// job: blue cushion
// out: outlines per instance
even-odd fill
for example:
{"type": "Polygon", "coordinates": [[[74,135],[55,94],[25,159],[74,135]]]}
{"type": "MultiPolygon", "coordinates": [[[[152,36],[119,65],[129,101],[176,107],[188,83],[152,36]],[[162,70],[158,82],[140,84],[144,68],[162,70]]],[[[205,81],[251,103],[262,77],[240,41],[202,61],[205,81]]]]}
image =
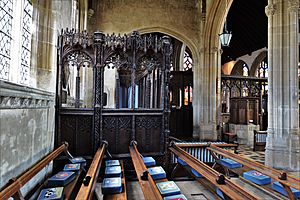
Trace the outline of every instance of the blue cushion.
{"type": "Polygon", "coordinates": [[[174,181],[164,181],[166,182],[161,182],[156,184],[157,187],[163,197],[168,196],[180,194],[180,190],[177,185],[176,185],[174,181]]]}
{"type": "Polygon", "coordinates": [[[161,166],[156,166],[158,167],[154,167],[148,168],[149,175],[150,174],[152,176],[153,180],[163,179],[166,178],[166,174],[164,170],[161,166]]]}
{"type": "Polygon", "coordinates": [[[188,166],[187,163],[182,160],[183,159],[178,158],[177,161],[177,162],[183,166],[188,166]]]}
{"type": "Polygon", "coordinates": [[[87,165],[86,164],[86,160],[82,157],[75,157],[68,160],[72,161],[70,162],[74,164],[79,163],[83,166],[87,165]]]}
{"type": "Polygon", "coordinates": [[[252,170],[251,171],[245,172],[243,173],[243,177],[246,179],[259,185],[264,185],[269,184],[271,183],[271,179],[270,177],[263,174],[259,172],[252,170]]]}
{"type": "Polygon", "coordinates": [[[77,164],[66,164],[64,167],[63,171],[73,171],[77,173],[78,175],[80,172],[80,168],[81,164],[79,163],[75,163],[77,164]]]}
{"type": "Polygon", "coordinates": [[[117,177],[113,178],[105,178],[104,177],[103,182],[101,186],[102,192],[104,194],[108,194],[121,193],[122,191],[122,182],[120,177],[117,177]]]}
{"type": "Polygon", "coordinates": [[[120,164],[119,160],[107,160],[106,162],[105,160],[105,164],[108,168],[108,166],[120,166],[120,164]]]}
{"type": "Polygon", "coordinates": [[[225,200],[223,193],[218,187],[216,190],[217,195],[223,200],[225,200]]]}
{"type": "MultiPolygon", "coordinates": [[[[275,182],[272,184],[272,188],[276,191],[286,196],[288,196],[287,193],[283,187],[279,182],[275,182]]],[[[294,194],[295,198],[300,198],[300,191],[296,190],[295,188],[291,188],[292,193],[294,194]]]]}
{"type": "Polygon", "coordinates": [[[63,189],[65,188],[61,187],[56,187],[54,188],[48,188],[41,190],[40,194],[39,195],[37,200],[62,200],[63,198],[63,189]]]}
{"type": "Polygon", "coordinates": [[[154,166],[156,165],[156,161],[152,158],[154,157],[142,157],[143,160],[145,165],[147,166],[145,167],[149,167],[154,166]]]}
{"type": "Polygon", "coordinates": [[[105,177],[121,177],[122,172],[121,171],[121,167],[119,166],[109,166],[111,167],[106,167],[105,170],[105,177]]]}
{"type": "Polygon", "coordinates": [[[191,169],[192,174],[196,177],[198,178],[202,178],[203,176],[196,171],[197,170],[191,169]]]}
{"type": "Polygon", "coordinates": [[[242,164],[239,163],[227,158],[223,158],[225,159],[221,159],[221,164],[226,167],[230,169],[238,168],[242,167],[242,164]]]}
{"type": "Polygon", "coordinates": [[[52,187],[60,186],[64,186],[71,182],[73,179],[74,181],[75,176],[75,172],[62,171],[58,173],[48,179],[47,186],[54,186],[52,187]]]}
{"type": "Polygon", "coordinates": [[[182,194],[178,194],[180,195],[174,195],[165,197],[164,200],[187,200],[187,198],[182,194]]]}

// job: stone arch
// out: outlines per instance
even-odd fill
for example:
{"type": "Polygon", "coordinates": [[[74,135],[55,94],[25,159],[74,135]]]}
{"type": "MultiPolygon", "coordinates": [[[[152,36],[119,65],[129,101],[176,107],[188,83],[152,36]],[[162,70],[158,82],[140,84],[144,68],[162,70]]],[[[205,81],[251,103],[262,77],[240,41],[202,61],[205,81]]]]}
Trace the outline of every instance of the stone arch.
{"type": "Polygon", "coordinates": [[[245,63],[248,69],[249,72],[249,70],[248,65],[242,60],[238,60],[233,67],[231,72],[230,75],[244,76],[243,75],[243,66],[245,63]]]}
{"type": "Polygon", "coordinates": [[[249,76],[255,76],[255,74],[260,64],[267,56],[267,50],[266,50],[264,51],[263,51],[260,53],[258,55],[254,60],[252,64],[249,72],[249,76]]]}
{"type": "Polygon", "coordinates": [[[197,45],[188,38],[175,31],[172,30],[164,27],[146,27],[148,28],[144,28],[138,29],[138,30],[140,34],[145,34],[150,33],[157,32],[171,36],[178,40],[187,46],[191,52],[193,58],[194,66],[195,67],[196,67],[198,62],[199,62],[198,51],[196,46],[197,45]]]}

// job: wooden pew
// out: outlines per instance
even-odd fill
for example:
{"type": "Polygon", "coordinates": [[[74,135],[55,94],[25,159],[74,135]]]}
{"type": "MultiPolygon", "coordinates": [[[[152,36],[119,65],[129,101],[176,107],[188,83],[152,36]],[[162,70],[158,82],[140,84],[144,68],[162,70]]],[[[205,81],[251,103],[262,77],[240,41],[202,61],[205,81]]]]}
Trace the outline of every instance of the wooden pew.
{"type": "Polygon", "coordinates": [[[248,192],[241,187],[232,182],[226,177],[213,169],[188,153],[186,152],[175,144],[173,143],[171,147],[169,147],[169,150],[179,158],[183,160],[185,162],[196,171],[200,174],[207,180],[221,190],[224,195],[225,195],[227,199],[228,197],[232,199],[258,199],[260,198],[248,192]]]}
{"type": "Polygon", "coordinates": [[[107,144],[103,142],[101,146],[102,147],[99,147],[96,153],[88,171],[85,177],[78,193],[76,197],[76,200],[89,200],[93,198],[94,194],[95,187],[96,185],[96,181],[98,177],[99,172],[104,155],[107,144]]]}
{"type": "Polygon", "coordinates": [[[291,191],[291,188],[294,188],[300,191],[300,179],[298,179],[294,177],[289,175],[285,172],[281,170],[277,170],[254,161],[240,156],[220,148],[214,145],[211,145],[211,147],[208,147],[209,150],[217,154],[233,160],[251,169],[255,170],[264,174],[270,177],[275,181],[279,181],[282,185],[287,193],[290,199],[294,199],[294,196],[291,191]]]}
{"type": "Polygon", "coordinates": [[[137,151],[136,142],[134,141],[132,141],[130,147],[129,146],[130,153],[139,182],[140,185],[144,195],[145,199],[149,199],[162,200],[162,197],[158,189],[157,188],[155,183],[151,176],[148,172],[147,168],[144,163],[143,159],[142,159],[138,150],[137,151]]]}
{"type": "Polygon", "coordinates": [[[67,149],[69,144],[65,141],[62,145],[46,156],[40,161],[38,162],[34,165],[28,170],[17,178],[12,179],[12,183],[5,187],[0,193],[0,199],[7,199],[11,197],[15,199],[24,199],[20,191],[21,188],[39,172],[47,165],[56,158],[63,152],[64,152],[69,156],[70,154],[67,149]]]}

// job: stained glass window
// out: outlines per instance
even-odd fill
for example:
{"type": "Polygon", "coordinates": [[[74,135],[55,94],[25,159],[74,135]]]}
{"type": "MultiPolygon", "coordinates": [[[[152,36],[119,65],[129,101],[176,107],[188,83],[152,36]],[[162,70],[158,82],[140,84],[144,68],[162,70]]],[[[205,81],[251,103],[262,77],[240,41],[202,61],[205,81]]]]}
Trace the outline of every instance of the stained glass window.
{"type": "Polygon", "coordinates": [[[32,11],[33,9],[31,4],[28,0],[24,0],[22,20],[22,38],[21,42],[22,46],[21,53],[21,62],[20,79],[20,83],[28,84],[29,82],[30,68],[30,59],[31,39],[31,35],[32,15],[32,11]]]}
{"type": "Polygon", "coordinates": [[[12,39],[11,35],[12,31],[13,8],[12,10],[13,4],[13,0],[1,0],[0,3],[0,79],[7,80],[9,79],[10,60],[11,58],[10,56],[12,39]]]}
{"type": "Polygon", "coordinates": [[[192,69],[193,65],[193,61],[191,57],[187,51],[185,51],[183,61],[183,70],[186,71],[190,69],[192,69]]]}

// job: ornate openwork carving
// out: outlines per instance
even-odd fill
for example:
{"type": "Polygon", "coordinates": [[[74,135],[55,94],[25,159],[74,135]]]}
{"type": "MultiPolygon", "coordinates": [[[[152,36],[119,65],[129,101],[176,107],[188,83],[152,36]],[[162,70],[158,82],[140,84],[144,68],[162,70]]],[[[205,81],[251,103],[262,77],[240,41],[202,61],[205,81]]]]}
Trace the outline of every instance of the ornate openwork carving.
{"type": "MultiPolygon", "coordinates": [[[[73,30],[65,30],[59,37],[60,46],[59,55],[59,85],[57,89],[58,93],[62,94],[62,90],[66,88],[68,75],[66,67],[77,67],[75,108],[80,112],[85,113],[84,109],[79,106],[80,95],[79,91],[80,79],[79,72],[81,67],[93,66],[93,70],[94,80],[93,84],[94,92],[93,115],[93,131],[92,136],[94,152],[103,139],[109,141],[109,149],[115,153],[128,153],[128,146],[130,141],[138,137],[140,142],[145,144],[144,151],[149,152],[163,153],[166,149],[169,125],[169,114],[170,110],[168,93],[169,89],[170,58],[172,51],[170,40],[167,36],[161,37],[154,35],[147,35],[141,36],[138,32],[134,32],[129,35],[106,35],[101,32],[96,32],[92,35],[86,32],[78,33],[73,30]],[[130,109],[121,114],[118,109],[105,110],[103,98],[104,94],[104,72],[105,68],[115,68],[130,78],[127,84],[127,90],[130,86],[130,98],[128,98],[128,105],[130,109]],[[143,85],[149,93],[144,92],[144,95],[151,94],[155,94],[152,99],[147,101],[148,107],[141,103],[136,103],[136,96],[141,95],[136,87],[143,85]],[[146,77],[147,81],[142,84],[141,80],[146,77]],[[149,82],[150,75],[154,82],[149,82]],[[154,149],[149,147],[154,144],[154,149]],[[148,108],[156,108],[155,111],[148,108]],[[151,88],[150,83],[154,85],[151,88]],[[136,129],[139,129],[138,134],[136,129]]],[[[122,76],[119,74],[116,81],[118,87],[122,82],[122,76]]],[[[62,111],[60,97],[57,101],[58,108],[57,112],[62,111]]],[[[83,132],[88,126],[78,130],[83,132]]],[[[120,87],[115,90],[120,92],[120,87]]]]}

